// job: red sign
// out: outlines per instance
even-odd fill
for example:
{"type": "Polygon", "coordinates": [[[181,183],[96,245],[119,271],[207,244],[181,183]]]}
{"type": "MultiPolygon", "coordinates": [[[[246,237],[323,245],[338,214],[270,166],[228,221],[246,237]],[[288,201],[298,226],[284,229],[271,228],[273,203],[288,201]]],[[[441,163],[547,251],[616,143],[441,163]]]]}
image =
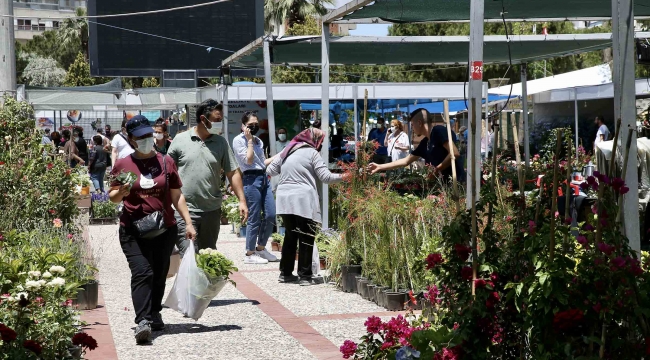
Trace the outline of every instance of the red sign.
{"type": "Polygon", "coordinates": [[[481,61],[475,61],[472,63],[471,70],[471,79],[474,80],[482,80],[483,76],[483,62],[481,61]]]}

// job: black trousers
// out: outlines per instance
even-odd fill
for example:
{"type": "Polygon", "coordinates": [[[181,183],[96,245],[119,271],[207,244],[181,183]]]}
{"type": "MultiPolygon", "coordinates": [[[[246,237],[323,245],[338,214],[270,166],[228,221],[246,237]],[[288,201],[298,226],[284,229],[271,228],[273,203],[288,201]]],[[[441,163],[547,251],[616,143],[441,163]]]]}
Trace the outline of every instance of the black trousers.
{"type": "Polygon", "coordinates": [[[313,274],[312,271],[312,256],[316,230],[318,225],[315,221],[296,215],[281,215],[286,231],[282,247],[282,254],[280,264],[280,268],[281,274],[287,276],[293,273],[297,247],[299,248],[298,269],[298,276],[301,278],[311,278],[313,274]]]}
{"type": "Polygon", "coordinates": [[[131,292],[134,309],[136,313],[135,324],[139,323],[144,319],[152,321],[152,314],[162,311],[162,301],[164,294],[166,279],[170,264],[170,258],[177,238],[177,225],[174,225],[161,235],[152,239],[140,239],[129,229],[121,226],[119,230],[119,238],[121,246],[129,265],[131,272],[131,292]]]}

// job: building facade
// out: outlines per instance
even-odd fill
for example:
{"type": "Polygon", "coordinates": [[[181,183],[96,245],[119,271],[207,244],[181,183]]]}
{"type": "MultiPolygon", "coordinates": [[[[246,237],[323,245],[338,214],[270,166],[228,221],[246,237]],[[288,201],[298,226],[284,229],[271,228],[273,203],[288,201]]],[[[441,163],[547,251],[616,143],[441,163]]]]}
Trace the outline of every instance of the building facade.
{"type": "Polygon", "coordinates": [[[24,43],[47,30],[56,30],[66,18],[73,17],[77,8],[86,8],[86,0],[18,0],[13,2],[14,8],[14,19],[15,39],[20,42],[24,43]]]}

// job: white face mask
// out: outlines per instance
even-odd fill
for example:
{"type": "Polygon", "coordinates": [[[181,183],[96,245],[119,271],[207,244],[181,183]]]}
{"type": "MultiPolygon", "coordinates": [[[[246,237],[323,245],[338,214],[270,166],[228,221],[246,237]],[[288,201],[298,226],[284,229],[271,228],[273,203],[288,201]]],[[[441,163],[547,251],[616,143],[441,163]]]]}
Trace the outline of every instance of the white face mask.
{"type": "Polygon", "coordinates": [[[73,141],[76,142],[80,141],[79,140],[79,137],[73,137],[73,141]]]}
{"type": "Polygon", "coordinates": [[[212,127],[208,129],[204,122],[203,125],[210,134],[215,135],[221,135],[223,132],[222,126],[222,122],[210,122],[212,127]]]}
{"type": "Polygon", "coordinates": [[[393,133],[397,131],[397,128],[394,126],[393,125],[390,129],[392,133],[393,131],[393,133]]]}
{"type": "Polygon", "coordinates": [[[286,141],[286,136],[287,138],[286,134],[279,134],[278,136],[279,140],[283,142],[286,141]]]}
{"type": "Polygon", "coordinates": [[[164,134],[160,133],[155,133],[154,132],[153,137],[158,140],[162,140],[164,138],[164,134]]]}
{"type": "Polygon", "coordinates": [[[139,140],[135,140],[137,146],[136,150],[141,153],[144,154],[148,154],[152,152],[154,148],[154,141],[153,137],[143,139],[139,140]]]}

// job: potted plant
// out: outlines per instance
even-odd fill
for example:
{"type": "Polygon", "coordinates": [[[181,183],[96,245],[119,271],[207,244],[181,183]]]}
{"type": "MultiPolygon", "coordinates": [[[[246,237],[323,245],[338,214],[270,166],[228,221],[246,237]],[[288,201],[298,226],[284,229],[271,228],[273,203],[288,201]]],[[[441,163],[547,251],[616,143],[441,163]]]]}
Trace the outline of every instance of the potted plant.
{"type": "Polygon", "coordinates": [[[271,242],[273,252],[274,251],[282,251],[282,245],[284,238],[284,236],[278,233],[273,233],[271,236],[272,240],[272,244],[271,242]]]}
{"type": "Polygon", "coordinates": [[[90,224],[111,224],[115,222],[116,217],[118,213],[117,209],[117,205],[110,201],[108,193],[97,193],[91,195],[91,211],[90,224]]]}

